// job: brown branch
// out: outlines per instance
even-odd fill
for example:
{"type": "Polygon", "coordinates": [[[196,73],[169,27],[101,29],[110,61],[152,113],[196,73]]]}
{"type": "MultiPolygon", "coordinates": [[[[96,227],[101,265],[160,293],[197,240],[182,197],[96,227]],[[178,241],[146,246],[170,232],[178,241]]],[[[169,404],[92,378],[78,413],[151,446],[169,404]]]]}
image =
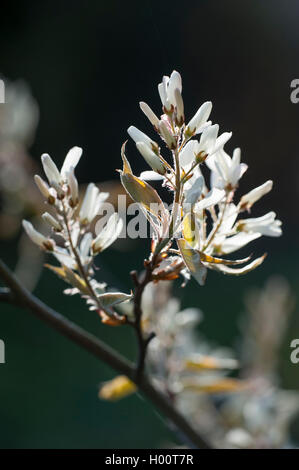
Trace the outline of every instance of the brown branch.
{"type": "Polygon", "coordinates": [[[125,375],[135,382],[139,389],[167,418],[172,424],[185,438],[192,445],[199,448],[209,449],[211,446],[188,422],[172,405],[167,398],[160,392],[156,390],[143,373],[137,378],[134,365],[100,340],[46,305],[32,294],[24,287],[20,283],[6,265],[0,259],[0,276],[9,289],[1,290],[0,300],[6,301],[24,307],[57,331],[89,352],[102,361],[106,363],[118,372],[125,375]]]}
{"type": "Polygon", "coordinates": [[[145,363],[147,348],[151,340],[154,338],[155,334],[154,332],[150,333],[146,338],[144,335],[142,329],[142,311],[141,304],[143,292],[147,285],[151,282],[153,270],[155,269],[155,263],[157,256],[153,256],[153,260],[144,262],[145,271],[138,279],[138,275],[136,271],[133,271],[130,273],[135,286],[133,299],[134,303],[134,321],[132,325],[134,327],[137,339],[138,345],[138,357],[136,369],[136,380],[139,381],[144,372],[145,363]]]}

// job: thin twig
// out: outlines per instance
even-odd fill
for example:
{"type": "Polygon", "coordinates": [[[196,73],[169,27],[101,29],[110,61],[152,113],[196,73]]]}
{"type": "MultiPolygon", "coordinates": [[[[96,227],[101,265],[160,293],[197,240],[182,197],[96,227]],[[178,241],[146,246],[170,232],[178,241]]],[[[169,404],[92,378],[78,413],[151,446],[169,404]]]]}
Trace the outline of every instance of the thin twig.
{"type": "Polygon", "coordinates": [[[145,338],[142,329],[142,311],[141,304],[143,292],[147,285],[151,282],[152,278],[152,273],[154,269],[155,265],[155,256],[152,261],[145,263],[145,273],[143,273],[143,278],[140,280],[135,270],[131,272],[131,276],[135,285],[134,296],[134,316],[135,320],[133,324],[136,334],[138,345],[138,357],[136,369],[136,380],[138,381],[143,374],[144,370],[147,348],[151,340],[154,338],[155,334],[153,333],[146,337],[145,338]]]}
{"type": "Polygon", "coordinates": [[[100,340],[46,305],[32,294],[24,287],[20,283],[6,265],[0,259],[0,276],[10,290],[10,292],[6,292],[0,299],[17,304],[27,309],[54,329],[109,365],[118,372],[125,375],[135,382],[139,389],[170,421],[193,445],[199,448],[208,449],[212,447],[188,422],[172,405],[167,398],[161,392],[157,391],[143,373],[137,380],[134,365],[100,340]],[[7,293],[12,294],[13,298],[9,295],[7,293]]]}

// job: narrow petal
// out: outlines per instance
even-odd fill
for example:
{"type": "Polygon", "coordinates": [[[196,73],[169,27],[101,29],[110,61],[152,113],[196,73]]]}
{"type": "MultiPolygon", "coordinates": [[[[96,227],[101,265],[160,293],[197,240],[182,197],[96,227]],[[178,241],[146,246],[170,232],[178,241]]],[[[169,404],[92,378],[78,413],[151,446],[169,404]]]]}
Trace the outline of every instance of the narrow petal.
{"type": "Polygon", "coordinates": [[[217,188],[212,188],[212,189],[207,195],[207,196],[195,205],[195,212],[199,212],[204,209],[206,209],[219,203],[225,196],[225,191],[217,188]]]}
{"type": "Polygon", "coordinates": [[[50,184],[55,183],[58,185],[60,184],[61,180],[60,172],[59,172],[57,167],[51,158],[48,154],[42,154],[41,159],[44,171],[50,184]]]}
{"type": "Polygon", "coordinates": [[[74,169],[77,165],[81,157],[82,153],[82,148],[76,146],[72,148],[71,148],[67,154],[60,172],[63,179],[64,180],[66,180],[67,174],[70,170],[72,166],[74,169]]]}

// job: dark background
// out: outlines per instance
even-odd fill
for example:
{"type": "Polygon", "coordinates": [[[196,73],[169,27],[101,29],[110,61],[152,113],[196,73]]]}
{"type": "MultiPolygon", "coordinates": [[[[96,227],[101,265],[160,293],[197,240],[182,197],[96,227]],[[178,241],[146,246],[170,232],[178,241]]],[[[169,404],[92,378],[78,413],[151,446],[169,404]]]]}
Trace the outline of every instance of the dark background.
{"type": "MultiPolygon", "coordinates": [[[[40,108],[40,123],[31,153],[37,161],[41,153],[48,152],[60,164],[70,146],[77,145],[84,147],[84,155],[77,171],[81,182],[117,179],[115,169],[120,167],[120,146],[126,138],[126,128],[133,123],[147,132],[150,128],[138,107],[138,100],[147,101],[158,114],[160,104],[156,86],[163,75],[177,69],[183,75],[183,92],[187,117],[191,117],[201,103],[209,99],[213,102],[212,120],[219,123],[222,130],[234,131],[227,150],[240,146],[249,169],[242,181],[241,190],[245,192],[269,179],[274,179],[274,190],[255,207],[253,214],[257,216],[274,209],[284,224],[284,235],[279,239],[264,238],[254,244],[256,254],[270,253],[262,267],[246,277],[238,279],[209,274],[206,288],[202,289],[192,282],[180,294],[184,306],[200,306],[205,314],[203,332],[220,344],[234,345],[238,337],[238,319],[243,307],[243,297],[249,286],[262,286],[271,274],[280,274],[288,279],[296,293],[299,287],[297,230],[298,220],[299,144],[298,140],[299,106],[290,102],[290,82],[299,76],[299,4],[296,0],[188,1],[90,1],[47,1],[11,2],[1,6],[0,50],[2,74],[10,79],[24,78],[28,82],[40,108]]],[[[6,343],[6,364],[0,366],[0,447],[154,447],[165,443],[170,435],[163,422],[146,402],[135,396],[113,405],[97,400],[97,385],[113,375],[112,371],[23,311],[1,305],[0,336],[6,343]]],[[[44,271],[36,292],[39,297],[112,344],[129,356],[135,357],[131,332],[103,327],[78,299],[66,297],[62,294],[63,283],[44,271]]],[[[148,249],[147,243],[129,244],[128,251],[109,251],[101,257],[101,276],[121,288],[130,288],[129,269],[142,267],[142,258],[148,249]]],[[[298,389],[299,365],[290,365],[288,340],[299,336],[298,312],[296,308],[281,357],[281,371],[283,386],[298,389]]],[[[15,241],[0,244],[2,257],[13,267],[16,260],[15,241]]],[[[136,173],[146,168],[133,145],[128,144],[128,155],[136,173]]]]}

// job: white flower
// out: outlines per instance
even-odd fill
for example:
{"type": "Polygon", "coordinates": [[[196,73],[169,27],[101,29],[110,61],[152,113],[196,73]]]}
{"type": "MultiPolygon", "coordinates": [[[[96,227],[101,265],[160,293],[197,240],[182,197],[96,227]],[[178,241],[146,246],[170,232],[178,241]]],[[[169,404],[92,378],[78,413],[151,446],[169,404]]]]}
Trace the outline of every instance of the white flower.
{"type": "Polygon", "coordinates": [[[219,127],[217,124],[215,124],[204,129],[201,135],[200,142],[195,141],[196,143],[194,149],[195,155],[199,155],[201,152],[209,157],[218,151],[223,149],[223,147],[227,141],[231,138],[232,133],[226,132],[222,134],[218,137],[219,127]]]}
{"type": "Polygon", "coordinates": [[[276,215],[275,212],[269,212],[263,216],[256,218],[251,218],[247,219],[239,220],[237,224],[237,230],[246,232],[251,233],[257,233],[268,236],[277,237],[282,234],[281,225],[281,221],[276,219],[276,215]]]}
{"type": "Polygon", "coordinates": [[[22,220],[22,224],[27,234],[31,240],[41,248],[44,249],[51,251],[54,249],[55,243],[53,240],[46,237],[36,230],[30,222],[26,220],[22,220]]]}
{"type": "Polygon", "coordinates": [[[239,148],[234,150],[232,158],[222,149],[207,159],[206,164],[211,170],[211,186],[216,187],[223,189],[227,188],[232,189],[236,188],[239,180],[248,168],[246,164],[240,162],[240,158],[241,152],[239,148]]]}
{"type": "Polygon", "coordinates": [[[160,97],[162,104],[166,111],[170,111],[172,106],[175,107],[176,103],[175,91],[177,88],[181,94],[182,88],[182,82],[180,74],[176,71],[173,71],[170,77],[166,76],[163,77],[162,82],[158,85],[158,89],[160,97]]]}
{"type": "MultiPolygon", "coordinates": [[[[146,103],[141,102],[140,107],[162,139],[172,152],[173,164],[163,158],[161,149],[156,142],[132,125],[127,131],[135,142],[138,150],[154,171],[141,172],[140,178],[144,180],[162,180],[164,187],[174,192],[174,203],[168,215],[147,213],[153,230],[153,238],[157,252],[161,249],[166,253],[175,238],[183,236],[178,241],[181,262],[180,269],[186,279],[193,275],[200,284],[204,284],[208,268],[230,274],[239,275],[247,273],[261,264],[266,256],[261,257],[249,262],[249,258],[233,260],[217,257],[236,251],[262,235],[277,236],[281,235],[281,222],[277,220],[272,212],[256,219],[247,219],[236,222],[239,213],[251,207],[255,202],[272,188],[272,181],[268,181],[242,197],[238,205],[233,204],[233,199],[240,180],[247,169],[247,164],[241,163],[240,149],[235,149],[231,157],[224,150],[225,143],[231,138],[232,132],[225,132],[218,136],[219,126],[208,121],[212,108],[212,103],[208,101],[203,104],[185,127],[184,124],[184,105],[182,97],[182,82],[180,74],[174,70],[170,77],[164,76],[158,88],[163,107],[163,114],[160,120],[146,103]],[[204,162],[211,171],[210,178],[210,188],[206,185],[202,166],[204,162]],[[199,139],[190,140],[197,134],[201,134],[199,139]],[[242,268],[235,266],[245,264],[242,268]],[[165,239],[165,243],[159,241],[165,239]]],[[[134,176],[127,160],[123,157],[126,173],[122,172],[122,182],[126,190],[137,203],[142,202],[146,209],[149,205],[147,201],[158,200],[160,206],[160,197],[152,187],[134,176]]]]}
{"type": "Polygon", "coordinates": [[[98,253],[103,251],[111,245],[117,239],[121,232],[123,227],[123,222],[117,213],[113,213],[110,217],[106,225],[97,236],[93,242],[92,247],[93,253],[98,253]]]}
{"type": "Polygon", "coordinates": [[[192,135],[200,133],[205,125],[206,125],[212,109],[212,103],[210,102],[206,102],[204,103],[203,103],[194,116],[189,122],[186,127],[186,132],[185,130],[186,135],[192,135]]]}
{"type": "Polygon", "coordinates": [[[262,197],[269,192],[270,192],[273,186],[273,180],[269,180],[260,186],[252,190],[248,193],[242,197],[239,204],[241,209],[250,209],[255,202],[256,202],[262,197]]]}

